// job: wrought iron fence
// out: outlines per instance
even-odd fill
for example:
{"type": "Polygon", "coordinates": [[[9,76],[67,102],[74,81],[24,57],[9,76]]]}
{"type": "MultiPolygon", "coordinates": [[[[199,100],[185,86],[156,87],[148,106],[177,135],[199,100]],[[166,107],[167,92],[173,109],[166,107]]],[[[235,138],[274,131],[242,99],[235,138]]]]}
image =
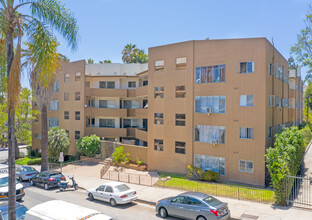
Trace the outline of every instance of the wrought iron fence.
{"type": "Polygon", "coordinates": [[[152,186],[157,182],[158,179],[159,178],[146,175],[142,175],[130,173],[121,172],[111,171],[107,171],[102,177],[103,179],[107,179],[116,181],[128,183],[135,184],[139,185],[152,186]]]}
{"type": "Polygon", "coordinates": [[[289,192],[288,196],[286,193],[286,201],[288,206],[290,205],[308,208],[312,208],[312,179],[311,177],[297,176],[288,176],[287,175],[285,185],[286,183],[286,189],[290,191],[289,192]]]}
{"type": "Polygon", "coordinates": [[[70,169],[75,169],[79,166],[89,165],[91,164],[95,164],[93,158],[88,158],[84,159],[75,161],[60,163],[49,163],[48,166],[48,170],[55,170],[60,171],[69,168],[69,166],[67,165],[74,165],[70,167],[70,169]]]}

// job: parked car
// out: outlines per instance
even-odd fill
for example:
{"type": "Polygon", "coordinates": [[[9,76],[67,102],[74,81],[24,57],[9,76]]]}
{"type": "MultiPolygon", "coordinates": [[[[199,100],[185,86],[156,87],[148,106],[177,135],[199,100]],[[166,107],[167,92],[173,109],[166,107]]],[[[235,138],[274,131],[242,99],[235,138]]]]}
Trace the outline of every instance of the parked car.
{"type": "Polygon", "coordinates": [[[162,218],[166,218],[168,216],[172,216],[181,218],[185,219],[208,220],[225,220],[230,219],[230,211],[228,207],[227,203],[224,203],[217,199],[209,195],[203,193],[197,192],[187,192],[179,195],[175,197],[166,198],[161,200],[157,202],[156,207],[156,211],[162,218]]]}
{"type": "MultiPolygon", "coordinates": [[[[24,220],[26,211],[28,210],[25,206],[19,203],[16,203],[16,220],[24,220]]],[[[9,219],[8,215],[8,203],[7,201],[5,202],[0,202],[0,220],[7,220],[9,219]]]]}
{"type": "Polygon", "coordinates": [[[27,180],[29,180],[37,174],[39,173],[35,168],[28,166],[23,166],[16,168],[16,178],[21,182],[27,180]]]}
{"type": "Polygon", "coordinates": [[[112,218],[98,211],[90,209],[77,205],[60,200],[50,200],[52,201],[45,202],[37,205],[31,208],[27,211],[25,216],[25,220],[86,220],[84,219],[93,220],[112,220],[112,218]]]}
{"type": "Polygon", "coordinates": [[[108,184],[102,185],[97,188],[93,189],[88,189],[87,194],[90,200],[91,200],[95,199],[100,200],[107,202],[109,202],[112,206],[116,206],[118,204],[124,204],[132,202],[137,199],[137,195],[136,191],[129,188],[126,184],[115,182],[109,182],[108,184]]]}
{"type": "MultiPolygon", "coordinates": [[[[0,174],[0,201],[7,200],[8,200],[8,179],[9,175],[7,174],[0,174]]],[[[22,184],[20,183],[16,180],[16,200],[21,200],[25,195],[24,189],[22,184]]]]}
{"type": "Polygon", "coordinates": [[[34,185],[43,187],[47,190],[54,187],[58,187],[58,179],[62,180],[66,180],[65,176],[61,173],[57,171],[44,171],[37,174],[33,177],[31,178],[30,182],[31,186],[35,186],[34,185]]]}

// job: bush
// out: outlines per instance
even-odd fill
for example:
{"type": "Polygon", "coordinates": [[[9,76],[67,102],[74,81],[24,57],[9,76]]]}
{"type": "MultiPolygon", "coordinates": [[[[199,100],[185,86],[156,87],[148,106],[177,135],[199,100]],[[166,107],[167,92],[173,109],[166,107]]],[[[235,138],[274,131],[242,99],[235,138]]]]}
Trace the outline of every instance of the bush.
{"type": "Polygon", "coordinates": [[[136,163],[139,167],[140,166],[143,164],[143,161],[138,159],[137,157],[136,163]]]}
{"type": "Polygon", "coordinates": [[[92,136],[86,136],[82,138],[80,138],[77,142],[77,147],[78,151],[79,151],[84,155],[90,157],[94,157],[96,153],[97,154],[100,153],[100,138],[95,135],[90,135],[92,136]]]}
{"type": "Polygon", "coordinates": [[[302,132],[304,139],[303,137],[304,146],[306,147],[310,142],[312,138],[312,134],[311,129],[309,125],[305,125],[300,131],[302,132]]]}
{"type": "Polygon", "coordinates": [[[37,152],[35,156],[37,157],[41,157],[42,155],[41,151],[40,153],[39,151],[38,154],[37,152]]]}
{"type": "Polygon", "coordinates": [[[122,145],[121,147],[117,147],[112,155],[114,162],[118,163],[122,162],[129,163],[129,158],[127,157],[131,154],[127,153],[123,153],[124,149],[124,148],[122,145]]]}
{"type": "Polygon", "coordinates": [[[202,169],[194,166],[192,165],[190,165],[186,168],[188,169],[187,173],[187,177],[192,179],[201,180],[203,179],[203,173],[204,173],[202,169]]]}
{"type": "Polygon", "coordinates": [[[25,153],[21,152],[19,152],[19,158],[24,158],[25,157],[25,153]]]}
{"type": "Polygon", "coordinates": [[[30,150],[30,152],[29,156],[31,157],[35,157],[36,153],[36,151],[34,150],[30,150]]]}
{"type": "Polygon", "coordinates": [[[217,182],[220,176],[220,174],[216,172],[208,170],[209,171],[205,171],[202,176],[202,179],[205,181],[213,182],[217,182]]]}
{"type": "Polygon", "coordinates": [[[33,145],[29,145],[26,147],[27,151],[27,155],[31,156],[32,146],[33,145]]]}
{"type": "Polygon", "coordinates": [[[64,161],[69,162],[77,160],[77,157],[75,156],[69,155],[65,155],[64,157],[64,161]]]}
{"type": "Polygon", "coordinates": [[[34,158],[36,159],[31,159],[27,161],[27,165],[40,164],[41,164],[41,158],[34,158]]]}
{"type": "MultiPolygon", "coordinates": [[[[68,136],[65,130],[58,127],[53,127],[52,129],[51,127],[48,133],[48,145],[49,159],[51,162],[55,162],[58,161],[58,158],[60,154],[61,151],[62,153],[63,151],[64,155],[68,153],[69,147],[70,142],[69,141],[68,136]]],[[[41,157],[41,153],[37,153],[40,154],[41,157]]]]}

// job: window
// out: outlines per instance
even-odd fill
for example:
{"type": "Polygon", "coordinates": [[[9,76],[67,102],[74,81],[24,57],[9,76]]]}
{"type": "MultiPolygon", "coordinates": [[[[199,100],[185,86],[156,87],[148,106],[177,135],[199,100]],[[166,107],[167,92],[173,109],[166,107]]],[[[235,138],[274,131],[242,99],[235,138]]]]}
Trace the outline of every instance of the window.
{"type": "Polygon", "coordinates": [[[159,151],[163,151],[163,140],[158,139],[154,139],[154,150],[159,151]]]}
{"type": "Polygon", "coordinates": [[[282,107],[289,107],[289,99],[287,98],[282,98],[282,107]]]}
{"type": "Polygon", "coordinates": [[[129,81],[128,84],[128,88],[136,88],[136,81],[129,81]]]}
{"type": "Polygon", "coordinates": [[[80,111],[75,111],[75,120],[80,120],[80,111]]]}
{"type": "Polygon", "coordinates": [[[36,140],[37,139],[41,139],[41,135],[40,135],[37,133],[34,134],[36,140]]]}
{"type": "Polygon", "coordinates": [[[67,120],[69,119],[69,111],[64,111],[64,119],[67,120]]]}
{"type": "Polygon", "coordinates": [[[140,126],[139,119],[133,118],[129,119],[123,119],[123,128],[130,128],[128,127],[133,128],[138,128],[140,126]]]}
{"type": "Polygon", "coordinates": [[[99,119],[99,127],[115,128],[115,119],[99,119]]]}
{"type": "Polygon", "coordinates": [[[251,161],[243,160],[239,160],[239,171],[243,172],[252,173],[253,173],[253,162],[251,161]]]}
{"type": "Polygon", "coordinates": [[[215,113],[225,113],[226,96],[196,96],[195,99],[195,112],[198,113],[206,113],[210,111],[210,112],[215,113]]]}
{"type": "Polygon", "coordinates": [[[155,113],[154,116],[154,124],[156,124],[160,125],[161,123],[161,126],[164,122],[163,115],[163,113],[155,113]]]}
{"type": "Polygon", "coordinates": [[[247,107],[254,106],[254,95],[241,95],[240,98],[240,106],[247,107]]]}
{"type": "Polygon", "coordinates": [[[113,193],[113,188],[111,186],[106,186],[105,191],[105,192],[112,193],[113,193]]]}
{"type": "Polygon", "coordinates": [[[80,92],[75,92],[75,100],[78,101],[80,100],[80,92]]]}
{"type": "Polygon", "coordinates": [[[94,127],[95,125],[95,118],[86,117],[86,127],[94,127]]]}
{"type": "Polygon", "coordinates": [[[59,101],[57,100],[52,100],[51,99],[50,104],[49,110],[51,111],[55,111],[59,110],[59,101]]]}
{"type": "Polygon", "coordinates": [[[195,82],[198,83],[208,83],[225,82],[226,76],[226,65],[224,64],[221,65],[207,66],[200,67],[196,67],[196,77],[195,82]]]}
{"type": "Polygon", "coordinates": [[[197,206],[201,206],[202,204],[199,200],[189,197],[185,197],[187,198],[186,201],[187,206],[188,205],[197,206]]]}
{"type": "Polygon", "coordinates": [[[80,72],[76,72],[75,75],[75,81],[80,81],[81,75],[81,73],[80,72]]]}
{"type": "Polygon", "coordinates": [[[273,95],[269,95],[269,107],[274,107],[275,105],[275,96],[273,95]]]}
{"type": "Polygon", "coordinates": [[[225,142],[225,127],[221,126],[217,126],[199,125],[195,125],[195,141],[198,142],[202,142],[216,144],[224,144],[225,142]]]}
{"type": "Polygon", "coordinates": [[[275,99],[275,103],[276,105],[274,106],[279,107],[281,106],[280,100],[280,97],[276,96],[275,99]]]}
{"type": "Polygon", "coordinates": [[[54,91],[55,93],[59,92],[59,82],[55,82],[54,87],[54,91]]]}
{"type": "Polygon", "coordinates": [[[124,108],[127,109],[136,109],[140,108],[140,101],[136,100],[125,100],[124,103],[124,108]]]}
{"type": "Polygon", "coordinates": [[[80,131],[75,131],[75,137],[76,141],[78,139],[80,139],[80,131]]]}
{"type": "Polygon", "coordinates": [[[182,57],[180,58],[176,58],[176,68],[185,68],[186,66],[187,61],[186,57],[182,57]]]}
{"type": "Polygon", "coordinates": [[[164,87],[155,87],[154,99],[155,98],[164,98],[164,87]]]}
{"type": "Polygon", "coordinates": [[[116,88],[115,87],[115,81],[100,81],[99,84],[99,88],[112,89],[116,88]]]}
{"type": "Polygon", "coordinates": [[[157,60],[159,61],[155,61],[155,69],[153,70],[158,71],[164,70],[164,60],[157,60]]]}
{"type": "Polygon", "coordinates": [[[268,138],[272,138],[272,128],[271,125],[268,129],[268,138]]]}
{"type": "Polygon", "coordinates": [[[71,76],[68,74],[64,74],[64,82],[69,82],[69,77],[71,76]]]}
{"type": "Polygon", "coordinates": [[[186,93],[185,88],[185,86],[176,86],[176,98],[185,98],[186,93]]]}
{"type": "Polygon", "coordinates": [[[69,101],[69,92],[65,92],[64,95],[64,101],[69,101]]]}
{"type": "Polygon", "coordinates": [[[254,62],[240,62],[240,66],[238,67],[240,67],[240,71],[238,72],[243,73],[253,73],[254,71],[254,62]]]}
{"type": "Polygon", "coordinates": [[[181,142],[177,141],[175,143],[175,153],[184,154],[185,154],[185,142],[181,142]]]}
{"type": "Polygon", "coordinates": [[[225,175],[225,158],[221,157],[217,157],[205,155],[195,154],[194,157],[194,166],[197,167],[201,168],[204,171],[210,170],[218,173],[221,175],[225,175]]]}
{"type": "Polygon", "coordinates": [[[185,126],[186,124],[186,115],[184,114],[176,114],[176,126],[185,126]]]}
{"type": "Polygon", "coordinates": [[[86,81],[85,83],[85,87],[88,88],[90,88],[90,81],[86,81]]]}
{"type": "Polygon", "coordinates": [[[147,86],[148,84],[148,80],[144,80],[143,83],[142,87],[143,86],[147,86]]]}
{"type": "Polygon", "coordinates": [[[115,100],[99,100],[99,108],[117,108],[117,104],[115,100]]]}
{"type": "Polygon", "coordinates": [[[184,204],[186,204],[187,200],[186,201],[186,197],[182,196],[178,196],[171,200],[172,203],[184,204]]]}
{"type": "Polygon", "coordinates": [[[59,119],[57,118],[49,118],[48,121],[49,128],[54,127],[58,127],[59,125],[59,119]]]}
{"type": "Polygon", "coordinates": [[[239,138],[244,139],[253,139],[254,134],[253,129],[253,128],[240,127],[239,130],[239,138]]]}
{"type": "Polygon", "coordinates": [[[270,63],[268,65],[268,71],[271,76],[273,73],[273,67],[274,65],[270,63]]]}

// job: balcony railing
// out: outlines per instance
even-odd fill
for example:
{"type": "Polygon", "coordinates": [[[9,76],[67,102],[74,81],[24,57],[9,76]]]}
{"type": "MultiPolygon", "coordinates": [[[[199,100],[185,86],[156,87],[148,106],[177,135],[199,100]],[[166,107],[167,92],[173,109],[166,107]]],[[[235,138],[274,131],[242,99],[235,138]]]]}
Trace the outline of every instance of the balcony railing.
{"type": "Polygon", "coordinates": [[[103,108],[87,107],[86,110],[86,116],[90,116],[92,117],[96,116],[103,117],[127,117],[127,109],[109,108],[103,108]]]}
{"type": "Polygon", "coordinates": [[[86,131],[86,136],[93,135],[91,134],[95,134],[100,137],[126,137],[127,135],[127,129],[125,128],[116,128],[98,127],[88,127],[84,130],[86,131]]]}

